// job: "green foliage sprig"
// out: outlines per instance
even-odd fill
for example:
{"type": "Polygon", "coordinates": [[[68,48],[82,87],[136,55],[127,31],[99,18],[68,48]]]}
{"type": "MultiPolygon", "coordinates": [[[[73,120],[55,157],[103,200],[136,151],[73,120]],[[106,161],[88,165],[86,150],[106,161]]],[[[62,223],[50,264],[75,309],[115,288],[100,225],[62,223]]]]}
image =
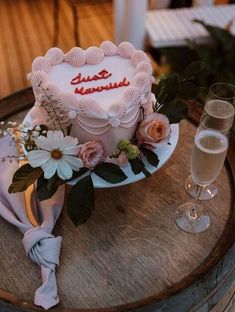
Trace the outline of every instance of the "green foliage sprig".
{"type": "Polygon", "coordinates": [[[170,74],[162,77],[158,85],[154,85],[152,90],[156,97],[157,101],[153,108],[153,110],[166,115],[169,119],[170,123],[178,123],[182,118],[186,118],[187,114],[188,107],[186,101],[194,99],[203,92],[203,91],[207,86],[207,80],[209,76],[210,72],[207,66],[203,62],[199,61],[195,61],[186,67],[186,69],[180,74],[170,74]]]}

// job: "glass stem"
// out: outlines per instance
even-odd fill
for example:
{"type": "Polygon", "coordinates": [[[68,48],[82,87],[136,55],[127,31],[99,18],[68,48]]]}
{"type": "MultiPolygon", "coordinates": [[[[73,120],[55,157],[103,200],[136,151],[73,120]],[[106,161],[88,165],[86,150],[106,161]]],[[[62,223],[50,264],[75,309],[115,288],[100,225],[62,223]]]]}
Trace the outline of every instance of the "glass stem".
{"type": "Polygon", "coordinates": [[[197,219],[197,207],[199,200],[203,187],[197,184],[196,193],[195,204],[190,213],[190,217],[195,219],[196,217],[197,219]]]}

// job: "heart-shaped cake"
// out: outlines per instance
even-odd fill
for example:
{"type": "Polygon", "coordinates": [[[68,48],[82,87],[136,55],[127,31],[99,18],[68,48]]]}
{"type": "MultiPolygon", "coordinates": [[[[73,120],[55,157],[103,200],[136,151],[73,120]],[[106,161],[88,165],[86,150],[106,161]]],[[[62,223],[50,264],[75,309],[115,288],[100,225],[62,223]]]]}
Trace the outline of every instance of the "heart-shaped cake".
{"type": "Polygon", "coordinates": [[[148,56],[142,50],[137,50],[128,42],[122,42],[118,47],[110,41],[103,41],[99,47],[91,47],[86,50],[76,47],[65,54],[58,48],[51,48],[44,57],[38,57],[33,61],[32,71],[28,76],[31,81],[36,100],[35,106],[31,111],[32,124],[37,124],[39,119],[47,123],[47,114],[55,115],[54,129],[58,123],[73,125],[71,135],[78,138],[79,143],[95,140],[100,140],[103,144],[107,156],[112,154],[116,150],[118,142],[122,139],[131,139],[134,134],[142,112],[141,107],[147,112],[151,111],[153,98],[150,93],[153,80],[152,69],[148,56]]]}

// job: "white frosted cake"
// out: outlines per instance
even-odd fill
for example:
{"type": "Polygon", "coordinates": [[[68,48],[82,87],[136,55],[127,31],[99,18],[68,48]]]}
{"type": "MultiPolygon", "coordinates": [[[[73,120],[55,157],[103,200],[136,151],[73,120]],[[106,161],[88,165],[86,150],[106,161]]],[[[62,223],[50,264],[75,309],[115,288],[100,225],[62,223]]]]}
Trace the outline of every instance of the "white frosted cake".
{"type": "Polygon", "coordinates": [[[146,54],[140,50],[136,50],[129,42],[122,42],[118,47],[111,42],[105,41],[98,47],[91,47],[86,50],[76,47],[65,54],[58,48],[51,48],[44,57],[37,57],[32,63],[32,71],[28,76],[31,81],[36,100],[35,105],[30,114],[33,124],[46,123],[49,106],[45,103],[54,103],[49,114],[55,114],[55,120],[59,114],[60,118],[54,123],[54,129],[58,123],[73,125],[71,135],[78,138],[79,143],[94,140],[99,140],[103,143],[107,156],[116,150],[118,142],[122,139],[131,139],[136,129],[141,113],[141,106],[147,111],[151,110],[153,98],[151,94],[151,88],[153,79],[150,61],[146,54]]]}

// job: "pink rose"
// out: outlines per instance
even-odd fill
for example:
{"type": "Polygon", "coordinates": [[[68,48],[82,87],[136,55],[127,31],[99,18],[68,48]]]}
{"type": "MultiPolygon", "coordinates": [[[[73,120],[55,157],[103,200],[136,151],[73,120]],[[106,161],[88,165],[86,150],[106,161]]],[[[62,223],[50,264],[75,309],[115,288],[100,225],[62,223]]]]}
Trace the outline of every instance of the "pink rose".
{"type": "Polygon", "coordinates": [[[99,141],[89,141],[82,145],[80,150],[79,153],[79,157],[83,162],[85,167],[86,167],[91,170],[98,164],[104,160],[104,151],[102,143],[99,141]]]}
{"type": "Polygon", "coordinates": [[[153,149],[158,146],[164,144],[168,143],[170,136],[170,126],[168,118],[164,115],[159,113],[148,113],[145,117],[145,118],[140,124],[137,130],[136,135],[138,141],[138,145],[140,145],[144,144],[146,148],[153,149]]]}

